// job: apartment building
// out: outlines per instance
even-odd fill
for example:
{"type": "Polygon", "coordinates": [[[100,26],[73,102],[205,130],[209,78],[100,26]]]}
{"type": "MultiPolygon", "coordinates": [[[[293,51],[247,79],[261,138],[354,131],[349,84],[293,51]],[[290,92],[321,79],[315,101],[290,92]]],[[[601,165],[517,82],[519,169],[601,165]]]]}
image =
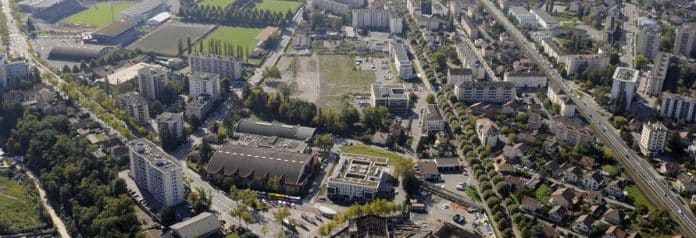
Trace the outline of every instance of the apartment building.
{"type": "Polygon", "coordinates": [[[403,112],[408,111],[409,107],[409,98],[408,98],[405,86],[402,84],[373,84],[371,88],[372,106],[376,107],[379,106],[384,106],[388,108],[392,112],[403,112]]]}
{"type": "Polygon", "coordinates": [[[510,82],[514,84],[518,88],[539,88],[546,87],[547,83],[547,78],[545,74],[538,72],[521,72],[515,71],[513,72],[507,72],[504,74],[503,81],[506,82],[510,82]]]}
{"type": "Polygon", "coordinates": [[[178,162],[154,143],[144,138],[132,140],[128,143],[130,162],[130,173],[138,187],[142,191],[150,194],[157,201],[168,207],[177,205],[185,201],[185,193],[183,179],[183,171],[178,162]]]}
{"type": "Polygon", "coordinates": [[[470,80],[466,81],[454,86],[454,92],[459,100],[467,102],[486,102],[503,103],[516,98],[516,88],[514,84],[510,82],[492,81],[480,81],[470,80]]]}
{"type": "Polygon", "coordinates": [[[158,65],[148,65],[138,70],[138,79],[139,91],[141,95],[148,99],[154,100],[159,98],[166,84],[167,74],[164,68],[158,65]]]}
{"type": "Polygon", "coordinates": [[[641,133],[640,141],[639,146],[642,153],[647,156],[653,154],[658,154],[663,152],[669,131],[662,123],[658,122],[653,123],[649,122],[645,124],[644,123],[641,133]]]}
{"type": "Polygon", "coordinates": [[[461,25],[463,29],[469,37],[469,38],[474,39],[478,39],[479,37],[479,31],[478,27],[469,17],[465,15],[461,15],[460,22],[461,25]]]}
{"type": "Polygon", "coordinates": [[[390,16],[389,11],[382,8],[374,7],[363,9],[356,9],[352,10],[352,25],[354,28],[365,29],[384,29],[389,27],[390,22],[390,16]]]}
{"type": "Polygon", "coordinates": [[[194,116],[202,121],[206,119],[206,118],[213,110],[216,102],[209,97],[205,96],[199,96],[188,101],[185,106],[185,114],[188,118],[194,116]]]}
{"type": "Polygon", "coordinates": [[[661,97],[661,101],[660,114],[666,117],[678,120],[682,120],[688,122],[694,122],[696,119],[696,98],[672,93],[664,92],[661,97]]]}
{"type": "Polygon", "coordinates": [[[625,109],[629,109],[631,105],[632,101],[634,95],[638,85],[638,81],[639,71],[635,69],[624,67],[617,67],[613,75],[612,79],[612,86],[610,96],[611,99],[615,100],[623,98],[625,101],[625,109]]]}
{"type": "Polygon", "coordinates": [[[574,145],[579,143],[592,141],[594,137],[590,129],[589,129],[584,125],[570,118],[564,117],[553,117],[550,130],[555,134],[555,140],[571,145],[574,145]]]}
{"type": "Polygon", "coordinates": [[[500,130],[495,122],[487,118],[481,118],[476,121],[475,126],[475,130],[478,137],[481,143],[481,145],[486,146],[495,147],[498,141],[498,137],[500,134],[500,130]]]}
{"type": "Polygon", "coordinates": [[[637,29],[634,34],[634,55],[643,54],[648,58],[652,58],[656,56],[660,46],[661,34],[662,30],[660,26],[653,20],[646,17],[639,17],[637,21],[637,29]]]}
{"type": "Polygon", "coordinates": [[[348,201],[357,200],[368,201],[377,197],[380,190],[380,186],[385,177],[386,179],[388,159],[381,157],[374,157],[359,155],[345,154],[341,154],[339,162],[333,174],[329,177],[327,192],[328,196],[348,201]]]}
{"type": "Polygon", "coordinates": [[[559,114],[564,117],[573,117],[575,112],[576,106],[572,100],[564,93],[563,93],[558,85],[554,83],[550,83],[547,92],[547,96],[552,103],[560,106],[559,114]]]}
{"type": "Polygon", "coordinates": [[[653,60],[653,64],[647,76],[640,83],[639,88],[639,92],[651,96],[658,96],[662,91],[664,82],[666,78],[668,68],[670,63],[671,55],[667,53],[662,52],[658,52],[657,56],[653,60]]]}
{"type": "Polygon", "coordinates": [[[442,113],[437,104],[429,104],[423,109],[423,113],[421,121],[421,131],[427,134],[433,134],[445,130],[445,125],[446,125],[444,117],[442,113]]]}
{"type": "Polygon", "coordinates": [[[220,99],[221,95],[221,80],[218,74],[196,72],[191,74],[189,81],[189,93],[191,97],[195,98],[206,95],[215,100],[220,99]]]}
{"type": "Polygon", "coordinates": [[[183,140],[185,136],[183,131],[184,119],[183,112],[177,113],[165,112],[157,116],[156,120],[157,120],[158,129],[160,136],[160,141],[164,141],[168,139],[171,141],[179,141],[183,140]],[[167,130],[168,133],[164,133],[160,130],[167,130]],[[161,138],[164,136],[169,136],[169,138],[161,138]]]}
{"type": "Polygon", "coordinates": [[[127,114],[134,117],[139,123],[143,124],[148,123],[150,119],[149,110],[149,103],[146,99],[136,92],[128,92],[118,96],[118,101],[119,107],[126,111],[127,114]]]}
{"type": "Polygon", "coordinates": [[[398,73],[399,78],[404,79],[410,79],[414,77],[414,71],[410,61],[407,55],[406,47],[402,43],[391,42],[390,45],[390,51],[393,57],[394,62],[398,73]]]}
{"type": "Polygon", "coordinates": [[[338,15],[344,15],[350,12],[351,10],[351,6],[347,4],[338,1],[330,0],[312,0],[311,5],[316,9],[333,14],[338,15]]]}
{"type": "Polygon", "coordinates": [[[554,39],[550,37],[546,37],[541,40],[541,44],[543,49],[543,52],[553,59],[558,63],[565,63],[567,58],[566,53],[554,39]]]}
{"type": "Polygon", "coordinates": [[[568,75],[574,75],[578,73],[580,69],[595,68],[601,68],[607,66],[609,63],[609,58],[607,55],[595,54],[589,54],[587,55],[567,55],[565,58],[566,71],[568,75]]]}
{"type": "Polygon", "coordinates": [[[683,55],[688,57],[694,54],[694,46],[696,43],[696,23],[687,23],[683,25],[676,28],[675,33],[675,39],[672,51],[675,54],[683,55]]]}
{"type": "Polygon", "coordinates": [[[532,9],[531,8],[530,13],[535,16],[538,23],[541,28],[546,30],[550,30],[552,29],[560,26],[560,22],[554,17],[552,16],[542,9],[532,9]]]}
{"type": "Polygon", "coordinates": [[[473,80],[473,73],[471,69],[467,68],[449,68],[447,72],[447,85],[449,85],[453,86],[458,85],[466,81],[470,81],[473,80]]]}
{"type": "Polygon", "coordinates": [[[26,62],[22,60],[10,61],[7,60],[7,55],[0,54],[0,89],[4,89],[8,88],[11,80],[16,79],[20,79],[28,77],[29,71],[28,73],[28,68],[26,62]]]}
{"type": "Polygon", "coordinates": [[[188,59],[190,68],[192,73],[200,72],[204,73],[208,73],[217,74],[223,79],[236,80],[240,79],[242,75],[242,64],[241,59],[235,57],[209,54],[195,53],[190,55],[188,59]]]}

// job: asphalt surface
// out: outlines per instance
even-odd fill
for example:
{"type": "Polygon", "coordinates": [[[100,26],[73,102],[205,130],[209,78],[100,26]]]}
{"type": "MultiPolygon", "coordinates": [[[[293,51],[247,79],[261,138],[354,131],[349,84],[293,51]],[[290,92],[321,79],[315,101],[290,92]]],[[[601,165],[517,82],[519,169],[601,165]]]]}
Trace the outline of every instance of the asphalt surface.
{"type": "Polygon", "coordinates": [[[551,79],[560,86],[563,91],[567,93],[577,106],[576,109],[581,113],[596,132],[598,136],[606,141],[609,146],[616,152],[615,155],[623,164],[633,179],[647,196],[658,205],[668,210],[674,219],[679,225],[683,235],[687,237],[696,237],[696,218],[687,206],[683,204],[679,198],[673,194],[667,185],[660,180],[658,175],[651,165],[639,156],[623,142],[612,126],[607,120],[603,119],[599,113],[592,108],[587,106],[577,95],[574,89],[568,86],[561,77],[556,69],[552,68],[550,62],[538,53],[527,39],[506,17],[490,0],[479,0],[487,10],[491,14],[500,22],[519,44],[520,48],[527,52],[527,53],[551,79]]]}

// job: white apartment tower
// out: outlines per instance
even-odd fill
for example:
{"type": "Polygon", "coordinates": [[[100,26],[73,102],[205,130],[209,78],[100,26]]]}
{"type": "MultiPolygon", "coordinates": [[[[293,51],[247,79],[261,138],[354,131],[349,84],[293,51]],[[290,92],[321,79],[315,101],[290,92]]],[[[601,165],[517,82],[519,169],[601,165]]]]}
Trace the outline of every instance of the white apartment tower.
{"type": "Polygon", "coordinates": [[[653,60],[653,65],[644,81],[640,83],[639,91],[644,94],[651,96],[658,96],[662,91],[664,82],[666,78],[667,72],[670,62],[671,55],[663,52],[659,52],[653,60]]]}
{"type": "Polygon", "coordinates": [[[148,99],[158,99],[161,93],[165,86],[167,77],[164,69],[160,67],[152,66],[147,66],[138,70],[138,79],[139,91],[141,95],[148,99]]]}
{"type": "Polygon", "coordinates": [[[625,107],[626,109],[630,108],[633,97],[637,88],[639,71],[635,69],[624,67],[617,67],[613,75],[612,85],[610,98],[614,100],[618,99],[623,96],[625,99],[625,107]]]}
{"type": "Polygon", "coordinates": [[[696,119],[696,98],[675,94],[664,92],[661,97],[661,101],[660,114],[663,116],[674,119],[681,120],[688,122],[694,122],[696,119]]]}
{"type": "Polygon", "coordinates": [[[688,23],[683,25],[676,28],[675,33],[675,39],[673,49],[673,53],[687,56],[688,58],[694,51],[694,45],[696,42],[696,23],[688,23]]]}
{"type": "Polygon", "coordinates": [[[189,82],[189,92],[191,97],[196,98],[199,96],[206,95],[210,96],[213,99],[220,99],[221,95],[221,83],[220,76],[216,74],[198,72],[191,75],[189,82]]]}
{"type": "Polygon", "coordinates": [[[118,103],[121,108],[125,110],[127,114],[134,117],[139,123],[143,124],[147,123],[150,119],[149,110],[149,103],[146,99],[136,92],[128,92],[118,96],[118,103]]]}
{"type": "Polygon", "coordinates": [[[140,138],[128,142],[130,161],[130,169],[131,175],[140,189],[150,194],[165,206],[174,206],[183,202],[185,195],[183,180],[182,170],[177,161],[152,142],[144,138],[140,138]]]}
{"type": "Polygon", "coordinates": [[[653,123],[649,122],[646,124],[644,124],[642,129],[639,147],[640,147],[642,153],[647,156],[655,153],[660,154],[664,149],[665,145],[669,131],[664,125],[659,122],[653,123]]]}
{"type": "Polygon", "coordinates": [[[652,58],[656,56],[659,49],[661,36],[661,28],[654,20],[644,17],[639,17],[637,21],[637,31],[635,31],[634,40],[634,51],[635,55],[642,54],[648,58],[652,58]]]}
{"type": "Polygon", "coordinates": [[[189,56],[189,64],[192,73],[201,72],[206,73],[218,74],[222,79],[236,80],[241,78],[242,74],[242,66],[241,59],[235,57],[218,55],[208,55],[199,53],[195,53],[189,56]]]}

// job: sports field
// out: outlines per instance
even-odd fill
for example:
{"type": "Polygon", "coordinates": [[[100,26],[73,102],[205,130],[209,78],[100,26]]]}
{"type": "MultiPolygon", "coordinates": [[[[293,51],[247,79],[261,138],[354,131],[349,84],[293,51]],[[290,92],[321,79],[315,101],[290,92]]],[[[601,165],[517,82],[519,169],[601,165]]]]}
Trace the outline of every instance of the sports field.
{"type": "Polygon", "coordinates": [[[154,32],[144,37],[140,40],[132,44],[128,49],[133,49],[138,48],[146,52],[153,52],[160,55],[173,56],[177,54],[179,38],[186,44],[186,39],[189,35],[192,42],[196,42],[201,37],[211,30],[215,26],[211,25],[177,23],[170,23],[161,27],[154,32]]]}
{"type": "MultiPolygon", "coordinates": [[[[219,40],[224,46],[224,43],[228,43],[232,45],[236,50],[236,46],[241,45],[244,50],[249,49],[251,52],[256,46],[257,42],[255,38],[263,29],[261,28],[231,27],[229,26],[220,26],[214,31],[207,35],[203,40],[204,53],[205,51],[206,53],[209,47],[208,42],[212,40],[219,40]]],[[[194,51],[199,51],[199,47],[198,43],[194,45],[194,51]]]]}
{"type": "Polygon", "coordinates": [[[288,0],[262,0],[256,4],[255,8],[259,9],[268,10],[276,12],[280,12],[285,13],[289,10],[292,10],[293,12],[297,11],[300,6],[301,6],[302,2],[298,1],[288,0]]]}
{"type": "Polygon", "coordinates": [[[93,5],[89,8],[81,11],[61,20],[60,23],[66,24],[81,25],[89,25],[99,27],[107,25],[111,23],[116,19],[120,19],[120,12],[125,9],[134,5],[134,2],[101,2],[93,5]]]}
{"type": "Polygon", "coordinates": [[[44,227],[46,224],[42,222],[40,217],[43,212],[37,192],[31,183],[28,178],[21,183],[13,179],[4,176],[0,176],[0,236],[4,233],[11,234],[14,232],[20,232],[44,227]]]}
{"type": "Polygon", "coordinates": [[[196,3],[196,4],[200,6],[206,6],[204,5],[212,6],[216,6],[222,8],[223,8],[234,2],[236,0],[201,0],[196,3]]]}

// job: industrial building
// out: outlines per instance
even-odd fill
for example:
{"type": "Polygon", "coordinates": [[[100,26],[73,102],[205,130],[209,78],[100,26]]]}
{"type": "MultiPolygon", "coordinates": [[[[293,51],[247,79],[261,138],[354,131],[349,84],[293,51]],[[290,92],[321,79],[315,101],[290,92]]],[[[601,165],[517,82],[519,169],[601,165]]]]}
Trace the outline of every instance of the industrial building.
{"type": "Polygon", "coordinates": [[[121,18],[126,21],[132,23],[138,24],[143,22],[167,10],[168,6],[164,0],[144,0],[141,2],[136,4],[129,8],[125,9],[121,11],[121,18]]]}
{"type": "Polygon", "coordinates": [[[302,153],[307,152],[310,148],[308,144],[311,143],[316,132],[316,128],[278,124],[266,122],[256,121],[249,119],[243,119],[238,122],[236,129],[233,133],[233,138],[237,139],[236,143],[247,146],[269,148],[279,150],[302,153]]]}
{"type": "Polygon", "coordinates": [[[88,62],[92,60],[96,61],[107,55],[115,50],[116,48],[112,46],[83,44],[85,45],[61,46],[54,46],[50,51],[48,57],[49,60],[67,61],[75,62],[79,62],[83,61],[88,62]]]}
{"type": "Polygon", "coordinates": [[[138,187],[143,191],[148,193],[164,206],[175,206],[185,201],[185,193],[183,179],[183,171],[178,162],[154,143],[144,138],[132,140],[128,143],[130,162],[130,173],[138,187]]]}
{"type": "Polygon", "coordinates": [[[40,19],[49,23],[52,23],[78,12],[85,8],[76,0],[42,0],[40,1],[25,1],[19,4],[21,10],[30,13],[33,18],[40,19]]]}

